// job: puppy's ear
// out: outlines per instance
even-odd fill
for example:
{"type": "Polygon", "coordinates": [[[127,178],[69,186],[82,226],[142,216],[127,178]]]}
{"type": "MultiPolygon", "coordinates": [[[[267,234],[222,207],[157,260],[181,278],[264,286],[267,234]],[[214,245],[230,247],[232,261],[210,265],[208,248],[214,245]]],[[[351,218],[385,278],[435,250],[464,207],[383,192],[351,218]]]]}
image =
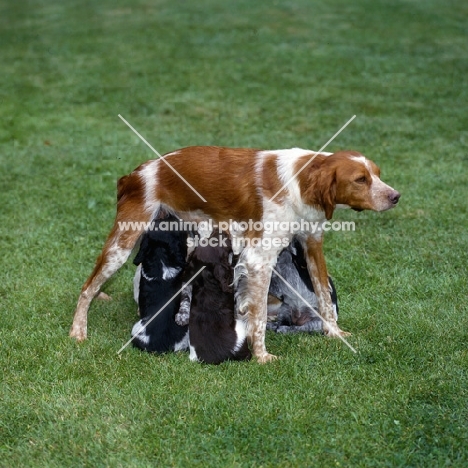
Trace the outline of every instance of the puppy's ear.
{"type": "Polygon", "coordinates": [[[196,272],[194,262],[194,257],[193,252],[188,256],[185,267],[183,271],[183,276],[182,276],[184,281],[189,281],[191,278],[196,272]]]}
{"type": "Polygon", "coordinates": [[[295,239],[289,244],[288,249],[289,252],[288,252],[291,256],[293,255],[297,255],[297,250],[296,243],[295,239]]]}
{"type": "Polygon", "coordinates": [[[139,250],[133,261],[134,265],[138,265],[143,262],[144,257],[146,256],[149,244],[149,236],[148,232],[145,232],[142,237],[139,250]]]}
{"type": "Polygon", "coordinates": [[[216,264],[214,267],[213,273],[215,277],[219,283],[223,292],[230,293],[233,291],[232,288],[233,276],[232,269],[220,264],[216,264]]]}
{"type": "Polygon", "coordinates": [[[175,245],[174,248],[173,253],[175,261],[175,265],[173,266],[179,266],[183,268],[185,268],[187,264],[188,261],[187,256],[187,245],[186,241],[175,245]]]}
{"type": "Polygon", "coordinates": [[[302,241],[295,237],[292,242],[291,244],[295,250],[295,252],[293,256],[293,262],[297,262],[301,264],[305,264],[305,250],[302,241]]]}

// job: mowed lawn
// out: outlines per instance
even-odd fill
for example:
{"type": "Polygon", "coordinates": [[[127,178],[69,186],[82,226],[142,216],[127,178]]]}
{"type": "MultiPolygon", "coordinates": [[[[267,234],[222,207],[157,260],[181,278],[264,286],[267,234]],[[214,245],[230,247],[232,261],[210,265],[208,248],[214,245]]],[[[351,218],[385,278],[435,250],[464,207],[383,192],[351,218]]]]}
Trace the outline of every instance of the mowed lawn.
{"type": "Polygon", "coordinates": [[[0,467],[220,467],[410,467],[468,467],[468,323],[467,310],[468,218],[468,2],[460,0],[353,0],[232,1],[114,0],[61,2],[52,0],[0,1],[0,244],[2,263],[0,274],[0,467]],[[356,149],[380,165],[383,179],[403,194],[398,208],[385,213],[337,211],[335,220],[355,220],[355,232],[328,232],[325,243],[328,267],[338,289],[341,328],[350,331],[355,354],[340,341],[316,335],[283,336],[267,333],[267,349],[282,358],[263,367],[254,362],[208,366],[189,362],[187,354],[149,355],[130,347],[117,356],[137,318],[131,290],[134,267],[130,262],[103,288],[114,300],[93,303],[89,318],[89,339],[79,345],[67,336],[80,288],[91,271],[115,216],[116,180],[154,155],[119,118],[120,113],[161,153],[194,144],[280,148],[300,147],[318,149],[353,115],[357,117],[326,150],[356,149]]]}

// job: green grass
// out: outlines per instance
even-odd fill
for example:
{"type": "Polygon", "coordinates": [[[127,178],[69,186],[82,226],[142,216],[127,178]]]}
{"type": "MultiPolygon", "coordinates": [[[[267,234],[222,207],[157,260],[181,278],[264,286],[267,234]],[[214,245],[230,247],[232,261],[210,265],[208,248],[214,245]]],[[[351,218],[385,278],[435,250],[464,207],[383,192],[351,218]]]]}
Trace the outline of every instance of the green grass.
{"type": "Polygon", "coordinates": [[[0,277],[1,328],[0,333],[0,466],[62,467],[239,466],[271,467],[328,466],[468,466],[468,368],[466,299],[468,160],[468,48],[467,35],[468,5],[465,1],[297,0],[289,2],[136,0],[132,2],[105,0],[99,2],[34,0],[0,3],[1,77],[0,100],[0,247],[3,259],[0,277]],[[266,366],[249,363],[226,363],[214,368],[190,363],[186,355],[151,356],[130,348],[117,357],[136,319],[131,287],[134,266],[128,264],[104,287],[114,301],[92,303],[88,341],[79,345],[67,337],[80,287],[89,274],[114,218],[116,180],[153,155],[116,116],[121,113],[162,153],[195,143],[270,148],[299,146],[318,150],[354,113],[358,117],[328,149],[354,148],[380,164],[384,180],[403,193],[399,207],[385,214],[340,212],[335,218],[356,220],[356,233],[328,233],[325,254],[339,292],[342,328],[353,332],[350,342],[359,351],[356,356],[340,342],[317,336],[267,336],[267,348],[282,359],[266,366]]]}

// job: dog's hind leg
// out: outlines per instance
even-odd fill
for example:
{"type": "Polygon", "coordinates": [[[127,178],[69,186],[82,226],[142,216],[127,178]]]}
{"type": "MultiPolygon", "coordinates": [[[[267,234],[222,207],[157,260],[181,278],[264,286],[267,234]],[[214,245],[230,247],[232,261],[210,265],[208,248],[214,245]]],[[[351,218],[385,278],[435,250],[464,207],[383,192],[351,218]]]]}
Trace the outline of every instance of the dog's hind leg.
{"type": "Polygon", "coordinates": [[[98,258],[93,271],[85,283],[80,294],[75,312],[72,326],[69,335],[79,341],[86,339],[87,335],[87,318],[88,310],[93,299],[99,292],[103,284],[125,263],[138,239],[145,229],[144,223],[150,223],[158,204],[151,206],[145,203],[141,180],[137,173],[133,173],[121,179],[118,185],[118,199],[116,219],[113,227],[106,241],[101,254],[98,258]]]}

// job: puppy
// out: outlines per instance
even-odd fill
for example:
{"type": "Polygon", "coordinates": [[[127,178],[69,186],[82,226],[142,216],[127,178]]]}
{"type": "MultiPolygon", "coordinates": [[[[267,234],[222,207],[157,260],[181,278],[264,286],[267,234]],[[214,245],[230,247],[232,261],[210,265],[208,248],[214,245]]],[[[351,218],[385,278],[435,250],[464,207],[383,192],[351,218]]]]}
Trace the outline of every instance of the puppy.
{"type": "Polygon", "coordinates": [[[180,294],[171,301],[172,297],[182,288],[182,281],[183,271],[186,267],[187,245],[187,232],[160,230],[162,222],[178,221],[173,215],[161,210],[154,221],[152,229],[144,234],[139,251],[133,262],[140,266],[136,273],[134,283],[134,294],[138,299],[139,311],[141,319],[134,325],[131,333],[134,346],[149,352],[161,353],[188,349],[188,326],[176,324],[175,318],[180,306],[180,294]]]}
{"type": "MultiPolygon", "coordinates": [[[[267,329],[273,330],[280,333],[307,332],[323,332],[323,321],[319,314],[318,302],[307,267],[304,251],[300,242],[295,237],[290,245],[281,252],[273,272],[268,293],[280,302],[269,301],[268,310],[268,318],[267,329]]],[[[329,276],[329,289],[333,307],[333,317],[337,322],[338,316],[338,303],[336,289],[331,278],[329,276]]]]}
{"type": "Polygon", "coordinates": [[[196,247],[191,257],[189,267],[186,273],[186,279],[193,277],[201,268],[205,267],[192,282],[192,296],[189,321],[190,351],[190,360],[195,361],[200,361],[211,364],[218,364],[226,360],[247,360],[251,358],[251,353],[248,347],[244,322],[235,318],[234,313],[233,270],[230,259],[232,257],[231,242],[227,236],[215,230],[209,240],[211,245],[201,246],[196,247]],[[222,247],[222,242],[229,247],[222,247]],[[211,242],[216,239],[220,242],[211,242]]]}

